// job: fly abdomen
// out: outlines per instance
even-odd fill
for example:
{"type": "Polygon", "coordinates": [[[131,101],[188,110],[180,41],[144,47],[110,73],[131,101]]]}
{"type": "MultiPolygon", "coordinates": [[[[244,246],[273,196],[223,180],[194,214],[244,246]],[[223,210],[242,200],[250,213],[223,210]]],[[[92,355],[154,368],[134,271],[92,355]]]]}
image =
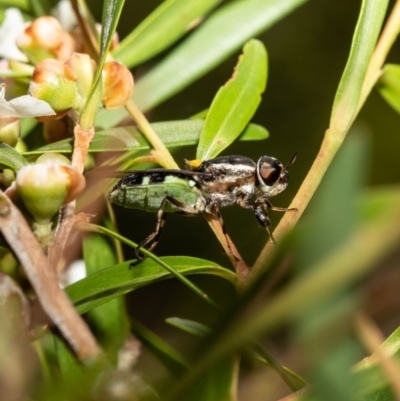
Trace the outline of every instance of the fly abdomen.
{"type": "MultiPolygon", "coordinates": [[[[110,201],[127,208],[141,209],[151,212],[158,212],[165,197],[170,197],[182,203],[195,208],[201,195],[194,181],[186,177],[182,178],[177,174],[149,170],[141,172],[136,172],[120,180],[110,192],[110,201]]],[[[170,202],[164,204],[164,212],[168,213],[181,212],[183,210],[170,202]]]]}

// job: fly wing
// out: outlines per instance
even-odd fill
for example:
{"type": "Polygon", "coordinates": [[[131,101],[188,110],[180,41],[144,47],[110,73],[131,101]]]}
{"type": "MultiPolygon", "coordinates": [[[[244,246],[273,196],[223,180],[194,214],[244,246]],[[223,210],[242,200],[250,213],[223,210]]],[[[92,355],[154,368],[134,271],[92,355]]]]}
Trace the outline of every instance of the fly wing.
{"type": "Polygon", "coordinates": [[[238,178],[243,179],[251,179],[255,175],[256,163],[249,158],[242,156],[220,156],[220,157],[206,161],[204,161],[200,164],[194,167],[187,163],[191,168],[191,172],[202,172],[211,175],[216,178],[224,179],[230,181],[236,181],[238,178]]]}
{"type": "Polygon", "coordinates": [[[161,168],[142,170],[131,170],[119,171],[106,167],[104,168],[98,168],[94,171],[87,173],[88,175],[97,176],[105,178],[122,178],[132,176],[130,175],[146,176],[154,174],[159,174],[165,176],[170,175],[185,178],[201,177],[208,178],[212,178],[212,174],[205,172],[189,171],[185,170],[171,169],[165,169],[161,168]]]}

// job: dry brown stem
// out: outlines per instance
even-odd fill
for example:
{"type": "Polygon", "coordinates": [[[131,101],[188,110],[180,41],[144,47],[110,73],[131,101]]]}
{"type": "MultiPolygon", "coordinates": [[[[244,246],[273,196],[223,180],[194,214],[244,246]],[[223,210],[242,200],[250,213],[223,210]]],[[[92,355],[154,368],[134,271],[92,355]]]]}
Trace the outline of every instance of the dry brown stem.
{"type": "Polygon", "coordinates": [[[213,231],[219,241],[223,247],[233,266],[237,275],[239,283],[245,286],[248,280],[250,269],[243,260],[240,254],[235,246],[233,242],[228,235],[224,233],[220,222],[213,215],[208,213],[204,213],[206,219],[213,231]]]}
{"type": "Polygon", "coordinates": [[[101,352],[94,337],[85,323],[78,314],[66,294],[59,286],[55,269],[51,267],[39,243],[18,208],[0,191],[0,229],[7,242],[17,256],[22,265],[43,309],[60,331],[80,360],[95,359],[101,352]]]}
{"type": "MultiPolygon", "coordinates": [[[[75,223],[75,212],[76,202],[72,201],[61,209],[58,223],[55,235],[54,245],[49,250],[49,258],[50,264],[56,270],[64,249],[65,249],[67,242],[73,226],[75,223]]],[[[72,166],[82,174],[84,170],[84,166],[87,156],[90,144],[95,132],[93,127],[86,131],[82,129],[78,123],[74,129],[74,139],[75,137],[74,149],[72,157],[72,166]]]]}

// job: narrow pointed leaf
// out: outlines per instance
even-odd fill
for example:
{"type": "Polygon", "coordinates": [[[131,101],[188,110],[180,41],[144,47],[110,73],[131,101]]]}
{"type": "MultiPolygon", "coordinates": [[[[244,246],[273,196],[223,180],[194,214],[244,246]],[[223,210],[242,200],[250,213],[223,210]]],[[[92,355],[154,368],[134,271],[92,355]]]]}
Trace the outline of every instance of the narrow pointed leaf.
{"type": "Polygon", "coordinates": [[[82,112],[80,123],[84,129],[88,129],[93,126],[101,100],[101,77],[103,68],[111,42],[117,26],[122,9],[124,4],[124,0],[105,0],[103,4],[102,25],[100,45],[100,57],[97,69],[91,90],[82,112]]]}
{"type": "Polygon", "coordinates": [[[194,401],[237,401],[237,385],[239,369],[239,361],[238,357],[230,357],[216,363],[196,382],[187,390],[183,399],[194,401]]]}
{"type": "MultiPolygon", "coordinates": [[[[171,273],[161,268],[159,264],[150,259],[147,259],[133,269],[129,269],[130,261],[109,267],[93,274],[78,282],[71,285],[66,288],[67,293],[76,307],[79,313],[84,313],[112,299],[136,289],[158,281],[173,277],[171,273]]],[[[235,283],[235,274],[229,270],[219,266],[212,262],[195,258],[183,257],[166,257],[160,258],[180,273],[184,275],[195,274],[209,274],[219,276],[235,283]]]]}
{"type": "MultiPolygon", "coordinates": [[[[114,357],[121,348],[126,340],[128,335],[128,319],[123,298],[119,297],[88,312],[87,317],[92,327],[95,327],[95,332],[100,333],[99,340],[104,348],[114,357]]],[[[85,237],[83,243],[83,253],[86,269],[88,275],[92,274],[116,263],[115,251],[108,237],[93,233],[85,237]]]]}
{"type": "Polygon", "coordinates": [[[6,144],[0,142],[0,168],[7,167],[15,171],[17,171],[24,166],[28,164],[28,162],[18,151],[6,144]]]}
{"type": "Polygon", "coordinates": [[[383,73],[379,79],[377,84],[377,88],[382,96],[393,109],[400,113],[400,65],[390,64],[386,64],[383,69],[383,73]]]}
{"type": "MultiPolygon", "coordinates": [[[[148,142],[136,127],[119,127],[97,132],[96,133],[90,145],[89,152],[115,151],[144,150],[150,149],[148,142]]],[[[173,121],[156,123],[152,124],[153,128],[167,147],[176,147],[194,145],[198,142],[204,123],[202,120],[182,120],[180,121],[173,121]]],[[[73,138],[49,144],[32,151],[26,152],[25,155],[40,154],[50,152],[68,153],[72,152],[73,146],[73,138]]],[[[255,124],[249,124],[239,137],[239,140],[249,141],[266,139],[269,135],[268,131],[263,127],[255,124]]]]}
{"type": "MultiPolygon", "coordinates": [[[[294,391],[299,390],[307,385],[304,379],[291,370],[286,367],[281,365],[263,348],[261,344],[254,342],[251,349],[250,354],[258,360],[273,369],[289,386],[294,391]]],[[[196,321],[175,317],[165,319],[167,323],[190,334],[201,337],[209,337],[212,333],[211,328],[196,321]]]]}
{"type": "Polygon", "coordinates": [[[184,358],[180,354],[161,338],[137,321],[131,321],[131,329],[136,338],[157,357],[158,360],[163,363],[172,374],[179,376],[186,372],[188,369],[188,365],[184,358]]]}
{"type": "MultiPolygon", "coordinates": [[[[244,44],[248,40],[268,28],[308,0],[236,0],[220,8],[160,63],[136,84],[133,99],[143,111],[149,110],[174,95],[211,70],[226,59],[244,44]]],[[[102,112],[98,119],[98,123],[105,127],[114,126],[127,116],[126,110],[120,109],[114,111],[102,112]]]]}
{"type": "Polygon", "coordinates": [[[165,319],[167,323],[188,333],[196,336],[205,337],[212,333],[211,329],[207,326],[200,323],[192,320],[175,317],[165,319]]]}
{"type": "Polygon", "coordinates": [[[161,5],[155,10],[120,43],[113,53],[113,58],[131,68],[157,54],[172,44],[185,34],[198,21],[208,12],[218,4],[221,0],[168,0],[161,3],[161,5]]]}
{"type": "Polygon", "coordinates": [[[208,160],[213,158],[233,142],[248,123],[253,116],[261,100],[261,95],[265,89],[267,78],[267,54],[264,45],[259,40],[251,40],[244,46],[243,53],[240,57],[232,77],[224,86],[219,89],[212,103],[204,124],[197,150],[196,158],[202,160],[208,160]]]}
{"type": "Polygon", "coordinates": [[[388,0],[364,0],[353,38],[349,57],[338,88],[336,94],[331,116],[330,127],[344,132],[351,122],[357,109],[362,87],[369,63],[382,27],[383,20],[385,16],[388,4],[388,0]]]}

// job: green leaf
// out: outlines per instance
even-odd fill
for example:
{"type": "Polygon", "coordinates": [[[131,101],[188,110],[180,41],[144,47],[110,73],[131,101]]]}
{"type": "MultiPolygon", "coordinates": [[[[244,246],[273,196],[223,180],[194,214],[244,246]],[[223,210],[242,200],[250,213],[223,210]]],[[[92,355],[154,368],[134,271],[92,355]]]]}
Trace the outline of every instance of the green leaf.
{"type": "Polygon", "coordinates": [[[232,78],[222,87],[219,90],[214,98],[204,124],[197,150],[196,159],[204,160],[208,160],[212,159],[233,142],[248,123],[253,116],[261,100],[261,95],[265,89],[267,78],[267,54],[264,45],[259,40],[251,40],[244,46],[243,53],[239,58],[239,62],[235,68],[232,78]]]}
{"type": "Polygon", "coordinates": [[[197,336],[204,337],[209,336],[212,332],[210,328],[198,322],[192,320],[184,319],[176,317],[166,318],[167,323],[188,333],[197,336]]]}
{"type": "MultiPolygon", "coordinates": [[[[275,370],[294,392],[295,391],[299,390],[307,385],[304,379],[289,369],[281,365],[258,343],[254,342],[251,349],[251,353],[253,357],[275,370]]],[[[193,335],[201,337],[207,337],[212,334],[212,330],[207,326],[195,321],[176,317],[171,318],[167,318],[166,322],[171,325],[193,335]]]]}
{"type": "MultiPolygon", "coordinates": [[[[211,16],[193,33],[175,49],[159,64],[145,76],[136,83],[133,99],[143,111],[151,109],[180,91],[224,61],[248,40],[268,28],[308,0],[237,0],[222,7],[211,16]]],[[[119,109],[102,113],[98,117],[98,123],[105,127],[115,126],[127,116],[126,110],[119,109]]]]}
{"type": "Polygon", "coordinates": [[[383,20],[385,16],[388,4],[388,0],[364,0],[363,3],[353,38],[349,57],[335,96],[330,123],[330,128],[341,132],[345,132],[353,120],[357,110],[363,84],[367,69],[379,35],[382,27],[383,20]]]}
{"type": "MultiPolygon", "coordinates": [[[[161,268],[159,264],[150,259],[146,259],[145,261],[131,269],[129,268],[130,262],[121,263],[92,274],[84,279],[67,287],[66,289],[67,293],[76,307],[79,313],[84,313],[110,300],[134,290],[158,281],[173,277],[173,274],[161,268]]],[[[233,283],[235,282],[235,274],[231,271],[208,261],[190,257],[179,256],[159,258],[183,275],[196,274],[209,274],[222,277],[233,283]]]]}
{"type": "Polygon", "coordinates": [[[386,64],[383,69],[383,72],[379,79],[377,84],[377,88],[382,96],[393,109],[400,113],[400,65],[390,64],[386,64]]]}
{"type": "Polygon", "coordinates": [[[50,14],[51,8],[49,2],[46,0],[29,0],[31,10],[32,10],[35,17],[39,17],[50,14]]]}
{"type": "Polygon", "coordinates": [[[29,164],[27,160],[17,151],[12,147],[4,143],[0,143],[0,168],[6,167],[11,169],[17,171],[25,165],[29,164]]]}
{"type": "MultiPolygon", "coordinates": [[[[96,133],[90,145],[89,152],[140,150],[145,150],[150,149],[149,145],[144,136],[140,133],[136,127],[128,126],[124,127],[119,127],[97,132],[96,133]]],[[[200,120],[183,120],[179,121],[175,121],[155,123],[151,125],[167,147],[178,147],[182,146],[193,145],[198,142],[204,121],[200,120]]],[[[35,150],[23,153],[26,155],[40,154],[48,152],[71,153],[73,148],[73,138],[49,144],[35,150]]],[[[268,131],[264,128],[255,124],[249,124],[238,139],[248,141],[266,139],[269,135],[268,131]]]]}
{"type": "Polygon", "coordinates": [[[59,370],[62,377],[63,381],[67,382],[71,382],[76,379],[80,376],[84,374],[84,369],[82,365],[76,357],[63,341],[58,337],[53,334],[51,336],[54,342],[58,365],[59,370]]]}
{"type": "Polygon", "coordinates": [[[182,399],[193,401],[237,401],[237,385],[239,369],[239,359],[234,357],[230,357],[215,364],[193,385],[185,392],[185,395],[182,399]]]}
{"type": "Polygon", "coordinates": [[[125,0],[104,0],[103,5],[102,22],[102,26],[100,44],[100,57],[90,93],[83,108],[80,121],[82,128],[86,130],[93,126],[101,100],[101,91],[102,87],[101,82],[101,77],[103,68],[113,36],[114,35],[125,0]]]}
{"type": "Polygon", "coordinates": [[[137,321],[132,320],[131,325],[131,329],[136,338],[157,357],[158,360],[164,364],[170,372],[177,376],[181,376],[188,369],[188,365],[184,358],[180,354],[161,338],[137,321]]]}
{"type": "Polygon", "coordinates": [[[21,139],[23,139],[27,137],[31,132],[38,124],[40,122],[34,118],[24,118],[20,120],[21,126],[21,136],[20,134],[21,139]]]}
{"type": "Polygon", "coordinates": [[[166,0],[130,33],[119,45],[113,52],[113,58],[131,68],[157,54],[172,44],[185,34],[209,11],[222,1],[220,0],[166,0]]]}
{"type": "MultiPolygon", "coordinates": [[[[103,347],[112,354],[115,359],[117,352],[123,345],[128,335],[128,320],[126,312],[124,300],[121,296],[88,312],[87,317],[99,340],[103,347]]],[[[116,262],[115,252],[108,238],[99,234],[92,234],[85,237],[83,243],[83,253],[87,274],[88,276],[106,267],[114,265],[116,262]]]]}
{"type": "Polygon", "coordinates": [[[27,12],[31,11],[31,0],[2,0],[1,3],[1,7],[7,8],[12,7],[18,8],[22,11],[27,12]]]}

